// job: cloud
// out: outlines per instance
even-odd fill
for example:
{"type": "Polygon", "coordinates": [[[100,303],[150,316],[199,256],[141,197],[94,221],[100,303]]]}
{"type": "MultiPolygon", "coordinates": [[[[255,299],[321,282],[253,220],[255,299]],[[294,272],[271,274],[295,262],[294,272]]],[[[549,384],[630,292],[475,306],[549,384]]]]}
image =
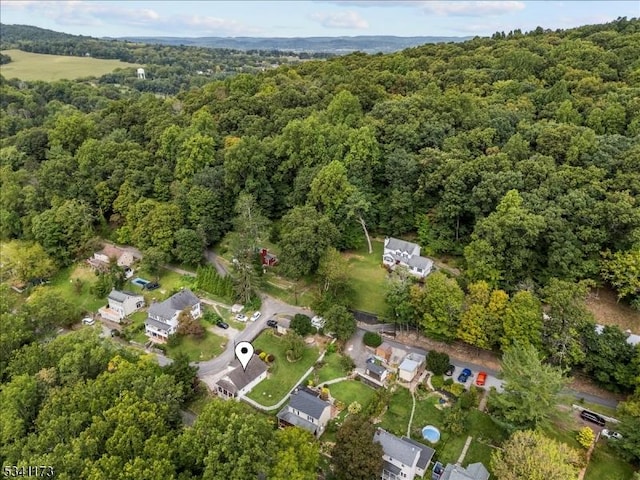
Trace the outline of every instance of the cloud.
{"type": "Polygon", "coordinates": [[[327,28],[356,29],[365,29],[369,28],[368,22],[357,13],[353,11],[341,11],[343,12],[327,13],[315,13],[311,15],[311,19],[317,21],[322,25],[327,28]]]}
{"type": "Polygon", "coordinates": [[[148,8],[127,8],[126,4],[115,2],[105,3],[70,0],[68,1],[21,1],[3,2],[3,8],[9,8],[15,10],[22,10],[51,19],[60,25],[87,26],[99,26],[112,25],[120,27],[125,26],[142,29],[160,31],[166,34],[179,35],[236,35],[259,34],[263,30],[245,25],[235,20],[206,16],[184,14],[167,16],[148,8]]]}
{"type": "Polygon", "coordinates": [[[525,2],[512,0],[502,1],[421,1],[399,0],[328,0],[323,2],[341,6],[369,8],[372,7],[407,7],[421,10],[426,13],[441,16],[456,16],[477,17],[492,16],[518,12],[525,8],[525,2]]]}
{"type": "Polygon", "coordinates": [[[525,4],[521,1],[466,1],[450,2],[434,1],[432,2],[423,2],[422,9],[426,14],[434,14],[440,16],[459,16],[476,17],[493,16],[514,13],[525,9],[525,4]]]}

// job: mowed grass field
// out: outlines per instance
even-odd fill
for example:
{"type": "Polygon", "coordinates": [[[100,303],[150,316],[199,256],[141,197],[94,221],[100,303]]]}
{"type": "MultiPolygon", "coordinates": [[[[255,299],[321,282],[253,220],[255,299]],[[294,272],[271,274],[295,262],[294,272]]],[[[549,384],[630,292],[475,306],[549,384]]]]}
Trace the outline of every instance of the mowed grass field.
{"type": "Polygon", "coordinates": [[[4,54],[9,55],[12,59],[11,63],[0,66],[0,73],[7,79],[16,78],[26,81],[54,81],[64,79],[73,79],[92,76],[98,77],[111,72],[118,68],[139,67],[140,65],[128,63],[117,60],[98,59],[87,57],[77,57],[31,53],[13,49],[1,51],[4,54]]]}

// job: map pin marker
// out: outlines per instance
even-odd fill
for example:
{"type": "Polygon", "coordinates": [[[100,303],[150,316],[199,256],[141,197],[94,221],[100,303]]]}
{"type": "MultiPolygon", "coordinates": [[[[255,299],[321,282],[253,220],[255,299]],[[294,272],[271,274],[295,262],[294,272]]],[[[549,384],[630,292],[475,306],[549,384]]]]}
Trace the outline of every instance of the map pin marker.
{"type": "Polygon", "coordinates": [[[236,345],[235,350],[235,354],[237,358],[240,362],[244,370],[245,370],[254,353],[254,348],[250,342],[245,341],[241,341],[236,345]]]}

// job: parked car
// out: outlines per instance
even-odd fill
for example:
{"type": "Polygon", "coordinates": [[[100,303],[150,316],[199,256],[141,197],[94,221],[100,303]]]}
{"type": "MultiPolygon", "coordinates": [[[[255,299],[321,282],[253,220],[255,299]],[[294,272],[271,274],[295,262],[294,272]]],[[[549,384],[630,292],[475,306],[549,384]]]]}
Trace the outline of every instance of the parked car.
{"type": "Polygon", "coordinates": [[[119,337],[121,335],[119,330],[115,329],[111,329],[110,332],[110,336],[113,337],[119,337]]]}
{"type": "Polygon", "coordinates": [[[95,324],[95,319],[94,319],[90,317],[86,317],[82,319],[82,324],[85,325],[90,325],[90,326],[95,324]]]}
{"type": "Polygon", "coordinates": [[[216,323],[217,326],[223,329],[228,329],[229,327],[229,325],[225,322],[221,320],[218,320],[216,323]]]}
{"type": "Polygon", "coordinates": [[[326,321],[324,318],[316,315],[311,320],[311,325],[317,329],[320,329],[325,327],[326,321]]]}
{"type": "Polygon", "coordinates": [[[457,379],[459,382],[464,383],[465,383],[472,374],[472,372],[469,368],[465,368],[460,374],[457,379]]]}
{"type": "Polygon", "coordinates": [[[278,326],[278,322],[276,320],[272,319],[271,319],[266,322],[267,326],[271,327],[272,328],[276,328],[278,326]]]}
{"type": "Polygon", "coordinates": [[[246,322],[247,320],[247,316],[243,314],[238,314],[234,317],[237,321],[242,322],[246,322]]]}
{"type": "Polygon", "coordinates": [[[585,420],[596,424],[600,426],[604,426],[605,422],[604,418],[597,414],[593,412],[591,412],[587,410],[583,410],[580,414],[580,417],[585,420]]]}
{"type": "Polygon", "coordinates": [[[256,311],[250,318],[251,321],[257,321],[261,316],[262,315],[260,311],[256,311]]]}
{"type": "Polygon", "coordinates": [[[455,370],[455,366],[453,365],[449,365],[447,368],[447,369],[444,374],[449,377],[451,377],[453,374],[455,370]]]}
{"type": "Polygon", "coordinates": [[[149,282],[143,286],[143,289],[150,290],[154,290],[159,288],[160,286],[161,285],[157,282],[149,282]]]}
{"type": "Polygon", "coordinates": [[[624,437],[618,432],[612,431],[607,429],[603,429],[601,432],[602,437],[613,439],[620,440],[624,437]]]}
{"type": "Polygon", "coordinates": [[[371,364],[377,363],[376,362],[376,358],[372,356],[370,357],[366,360],[366,363],[371,364]]]}
{"type": "Polygon", "coordinates": [[[487,373],[483,371],[481,371],[480,373],[479,371],[476,381],[476,385],[479,386],[484,386],[486,381],[487,375],[487,373]]]}

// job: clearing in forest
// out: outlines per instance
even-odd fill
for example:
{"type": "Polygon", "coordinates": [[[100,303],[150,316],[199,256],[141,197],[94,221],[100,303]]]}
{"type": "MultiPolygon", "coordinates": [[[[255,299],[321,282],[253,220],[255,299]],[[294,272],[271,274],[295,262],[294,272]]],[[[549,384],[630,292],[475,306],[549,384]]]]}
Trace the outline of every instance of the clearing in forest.
{"type": "Polygon", "coordinates": [[[54,81],[64,79],[74,79],[86,77],[98,77],[111,72],[118,68],[139,67],[140,65],[114,60],[99,59],[88,57],[78,57],[42,54],[25,52],[17,49],[13,49],[0,52],[11,57],[12,61],[0,67],[0,73],[7,79],[17,78],[26,81],[54,81]]]}

